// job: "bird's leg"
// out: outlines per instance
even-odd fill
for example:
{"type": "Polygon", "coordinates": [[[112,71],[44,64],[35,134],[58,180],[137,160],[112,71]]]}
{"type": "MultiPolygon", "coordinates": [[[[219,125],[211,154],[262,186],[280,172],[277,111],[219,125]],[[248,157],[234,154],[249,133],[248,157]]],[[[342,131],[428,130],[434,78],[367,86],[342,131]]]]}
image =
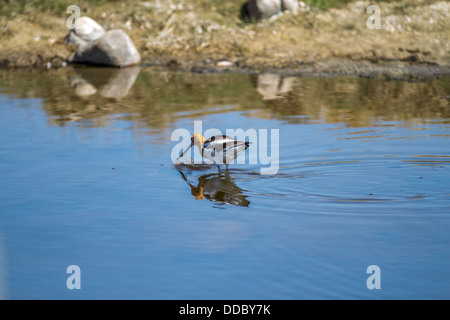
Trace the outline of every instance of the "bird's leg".
{"type": "Polygon", "coordinates": [[[221,172],[220,166],[221,165],[217,164],[219,172],[220,175],[221,172]]]}
{"type": "Polygon", "coordinates": [[[226,164],[226,169],[227,173],[229,171],[228,167],[228,164],[226,164]]]}

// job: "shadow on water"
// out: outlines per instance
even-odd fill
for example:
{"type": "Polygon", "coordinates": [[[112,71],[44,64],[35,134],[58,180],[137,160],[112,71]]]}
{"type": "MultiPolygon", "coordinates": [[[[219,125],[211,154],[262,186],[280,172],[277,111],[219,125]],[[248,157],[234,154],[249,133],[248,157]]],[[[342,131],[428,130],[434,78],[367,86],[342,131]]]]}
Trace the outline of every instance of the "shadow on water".
{"type": "Polygon", "coordinates": [[[184,173],[180,168],[177,169],[185,182],[186,181],[190,188],[193,197],[198,200],[206,199],[215,202],[234,205],[244,207],[249,207],[250,202],[244,193],[245,191],[237,186],[229,172],[216,173],[212,173],[199,176],[195,176],[194,181],[190,178],[188,172],[184,173]]]}

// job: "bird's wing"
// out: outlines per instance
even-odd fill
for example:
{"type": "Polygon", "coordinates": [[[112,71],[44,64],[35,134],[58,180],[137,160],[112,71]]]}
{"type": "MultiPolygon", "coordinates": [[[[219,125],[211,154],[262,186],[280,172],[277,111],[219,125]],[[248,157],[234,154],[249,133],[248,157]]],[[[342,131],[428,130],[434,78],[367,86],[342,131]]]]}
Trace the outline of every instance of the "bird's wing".
{"type": "Polygon", "coordinates": [[[234,148],[241,145],[245,145],[245,142],[235,140],[232,138],[228,136],[224,135],[218,135],[212,137],[205,141],[204,146],[204,148],[215,148],[217,152],[218,151],[226,150],[230,148],[234,148]]]}
{"type": "Polygon", "coordinates": [[[217,163],[223,163],[221,162],[229,163],[234,159],[248,147],[248,143],[240,141],[237,141],[228,136],[222,135],[212,137],[205,141],[204,148],[204,156],[212,160],[217,163]]]}

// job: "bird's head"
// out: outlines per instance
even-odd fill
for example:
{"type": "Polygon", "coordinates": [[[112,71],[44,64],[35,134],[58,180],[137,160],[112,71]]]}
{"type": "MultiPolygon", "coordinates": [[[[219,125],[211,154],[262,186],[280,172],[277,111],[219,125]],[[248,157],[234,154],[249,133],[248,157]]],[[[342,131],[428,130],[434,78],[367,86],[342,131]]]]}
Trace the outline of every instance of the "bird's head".
{"type": "Polygon", "coordinates": [[[205,142],[205,138],[200,134],[199,133],[195,133],[191,138],[191,146],[197,145],[197,146],[201,151],[203,148],[203,146],[205,142]]]}
{"type": "Polygon", "coordinates": [[[189,146],[182,152],[181,152],[179,157],[175,160],[177,161],[184,156],[184,155],[189,149],[195,145],[199,148],[200,152],[202,152],[203,146],[205,142],[205,141],[204,137],[200,134],[199,133],[195,133],[191,138],[191,142],[189,146]]]}

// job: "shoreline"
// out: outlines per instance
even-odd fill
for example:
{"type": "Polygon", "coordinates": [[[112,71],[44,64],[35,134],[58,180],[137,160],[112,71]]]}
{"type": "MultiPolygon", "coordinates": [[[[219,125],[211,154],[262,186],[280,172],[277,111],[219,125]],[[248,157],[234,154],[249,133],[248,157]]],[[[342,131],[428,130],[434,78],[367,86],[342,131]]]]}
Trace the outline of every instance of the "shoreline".
{"type": "MultiPolygon", "coordinates": [[[[289,76],[323,77],[346,76],[400,80],[420,81],[434,78],[450,76],[450,66],[427,62],[412,62],[396,60],[375,63],[367,60],[356,61],[348,59],[334,59],[311,61],[306,63],[296,60],[286,60],[282,61],[269,59],[259,60],[248,58],[243,58],[235,60],[215,59],[208,58],[192,60],[185,57],[162,56],[158,57],[144,57],[138,66],[145,68],[155,68],[164,70],[200,73],[222,73],[226,72],[250,74],[255,73],[274,73],[289,76]],[[221,62],[225,62],[222,67],[221,62]]],[[[36,70],[45,71],[73,66],[80,66],[80,64],[69,62],[59,55],[43,56],[41,52],[12,53],[4,54],[0,50],[0,70],[36,70]]],[[[84,67],[103,67],[98,65],[91,65],[83,64],[84,67]]],[[[107,68],[116,68],[114,67],[103,66],[107,68]]]]}
{"type": "Polygon", "coordinates": [[[403,80],[424,80],[437,77],[450,76],[450,66],[443,66],[432,63],[414,63],[403,61],[384,61],[381,63],[374,63],[368,60],[356,61],[348,59],[333,59],[314,61],[304,63],[297,61],[283,61],[283,62],[267,60],[263,61],[252,61],[252,59],[243,59],[236,61],[230,61],[232,64],[228,66],[218,66],[218,61],[211,61],[207,59],[199,61],[179,61],[172,58],[159,58],[155,59],[144,59],[141,66],[146,67],[159,67],[176,71],[185,71],[199,73],[219,73],[223,72],[244,73],[274,73],[289,76],[323,77],[338,76],[353,76],[371,78],[396,79],[403,80]]]}
{"type": "MultiPolygon", "coordinates": [[[[450,3],[445,1],[423,0],[410,0],[408,4],[383,2],[378,3],[381,11],[381,29],[372,31],[366,26],[368,1],[355,1],[337,8],[319,9],[310,7],[303,3],[298,12],[286,12],[273,18],[253,23],[243,23],[237,16],[241,1],[218,2],[212,6],[205,6],[204,0],[187,0],[156,2],[144,2],[132,0],[127,2],[86,4],[82,14],[91,17],[107,30],[122,29],[130,36],[141,56],[141,67],[148,66],[201,73],[212,72],[236,72],[253,73],[269,72],[303,76],[322,76],[345,75],[412,80],[450,75],[450,29],[448,25],[450,3]]],[[[76,51],[76,47],[65,43],[67,13],[31,7],[26,10],[0,16],[0,69],[32,69],[43,70],[60,68],[69,65],[67,58],[76,51]]]]}

